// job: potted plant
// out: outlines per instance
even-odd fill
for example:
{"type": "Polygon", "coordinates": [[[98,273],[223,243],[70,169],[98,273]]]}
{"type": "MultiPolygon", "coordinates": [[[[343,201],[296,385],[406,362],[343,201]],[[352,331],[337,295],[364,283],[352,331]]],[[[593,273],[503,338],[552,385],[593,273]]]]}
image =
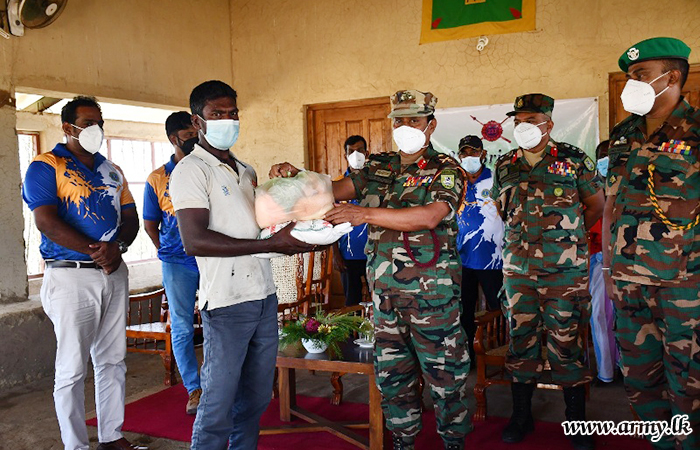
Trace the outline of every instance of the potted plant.
{"type": "Polygon", "coordinates": [[[346,341],[352,333],[359,332],[363,322],[363,317],[353,314],[327,313],[318,308],[314,316],[300,316],[298,320],[291,322],[284,326],[280,338],[280,345],[285,346],[295,344],[300,341],[309,353],[320,353],[329,348],[335,355],[342,356],[339,343],[346,341]]]}

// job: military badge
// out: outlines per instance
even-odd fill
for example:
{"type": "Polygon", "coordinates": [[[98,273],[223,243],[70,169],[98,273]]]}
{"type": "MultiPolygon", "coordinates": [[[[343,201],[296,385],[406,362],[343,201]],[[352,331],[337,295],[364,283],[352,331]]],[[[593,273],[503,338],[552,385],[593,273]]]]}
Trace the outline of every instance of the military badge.
{"type": "Polygon", "coordinates": [[[586,157],[584,161],[584,164],[586,168],[590,171],[592,171],[595,169],[595,165],[592,160],[588,157],[586,157]]]}
{"type": "Polygon", "coordinates": [[[627,51],[627,55],[630,60],[633,61],[637,60],[639,58],[640,54],[638,49],[634,47],[632,47],[627,51]]]}
{"type": "Polygon", "coordinates": [[[380,169],[376,171],[375,174],[380,177],[391,177],[392,173],[393,172],[386,170],[380,169]]]}
{"type": "Polygon", "coordinates": [[[489,189],[484,189],[482,192],[482,197],[486,198],[490,197],[490,193],[489,189]]]}
{"type": "Polygon", "coordinates": [[[685,141],[675,140],[670,140],[670,141],[662,143],[662,145],[658,147],[658,150],[662,152],[679,154],[684,155],[691,155],[691,146],[687,145],[685,141]]]}
{"type": "Polygon", "coordinates": [[[613,174],[608,177],[609,183],[609,185],[613,185],[617,179],[615,175],[613,174]]]}
{"type": "Polygon", "coordinates": [[[109,173],[110,178],[114,181],[117,182],[119,181],[119,179],[118,175],[114,172],[113,171],[109,173]]]}
{"type": "Polygon", "coordinates": [[[418,176],[420,177],[409,176],[403,184],[404,187],[413,187],[426,185],[430,185],[433,180],[433,176],[418,176]]]}
{"type": "Polygon", "coordinates": [[[574,177],[576,172],[575,171],[574,166],[570,163],[566,161],[555,161],[547,167],[547,173],[553,174],[565,177],[574,177]]]}
{"type": "Polygon", "coordinates": [[[447,171],[443,171],[440,175],[440,183],[443,187],[447,189],[451,189],[454,188],[455,184],[455,177],[456,175],[454,171],[450,170],[445,170],[447,171]]]}
{"type": "Polygon", "coordinates": [[[563,193],[563,189],[561,187],[556,187],[553,192],[555,196],[561,196],[563,193]]]}
{"type": "Polygon", "coordinates": [[[521,98],[519,98],[517,104],[516,103],[516,108],[522,108],[523,106],[523,99],[521,98]]]}

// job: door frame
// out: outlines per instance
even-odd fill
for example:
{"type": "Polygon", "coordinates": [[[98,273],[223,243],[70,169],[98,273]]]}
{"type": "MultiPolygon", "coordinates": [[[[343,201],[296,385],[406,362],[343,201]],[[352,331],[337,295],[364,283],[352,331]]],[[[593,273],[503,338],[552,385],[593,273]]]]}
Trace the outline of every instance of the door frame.
{"type": "Polygon", "coordinates": [[[389,104],[389,96],[383,96],[373,98],[331,102],[305,105],[306,132],[305,137],[306,141],[304,159],[304,166],[310,170],[316,170],[316,167],[312,167],[314,159],[312,157],[316,152],[314,136],[316,132],[315,127],[315,116],[318,111],[329,110],[334,110],[346,108],[352,108],[370,106],[376,106],[389,104]]]}

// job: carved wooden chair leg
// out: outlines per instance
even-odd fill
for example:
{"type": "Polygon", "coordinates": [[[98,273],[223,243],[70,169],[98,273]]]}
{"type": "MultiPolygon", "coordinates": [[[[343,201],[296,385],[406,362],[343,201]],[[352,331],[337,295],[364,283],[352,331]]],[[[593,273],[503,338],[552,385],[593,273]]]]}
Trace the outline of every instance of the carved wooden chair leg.
{"type": "Polygon", "coordinates": [[[473,421],[482,421],[486,419],[487,403],[485,392],[487,385],[476,384],[474,388],[474,392],[476,400],[476,410],[473,416],[473,421]]]}
{"type": "Polygon", "coordinates": [[[333,372],[331,376],[331,383],[334,388],[333,395],[331,399],[331,404],[338,406],[342,402],[343,390],[343,384],[341,378],[344,374],[339,372],[333,372]]]}
{"type": "Polygon", "coordinates": [[[174,355],[172,349],[172,344],[170,339],[166,339],[166,351],[162,355],[163,362],[165,370],[164,384],[167,386],[177,385],[178,381],[175,372],[174,355]]]}

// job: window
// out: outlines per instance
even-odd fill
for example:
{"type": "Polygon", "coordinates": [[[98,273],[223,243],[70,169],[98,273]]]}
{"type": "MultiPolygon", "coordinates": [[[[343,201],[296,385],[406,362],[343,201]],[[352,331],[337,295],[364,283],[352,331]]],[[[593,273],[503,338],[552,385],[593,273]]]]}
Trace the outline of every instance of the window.
{"type": "MultiPolygon", "coordinates": [[[[29,276],[43,274],[44,264],[39,251],[39,247],[41,242],[41,235],[36,227],[33,214],[23,200],[22,202],[23,207],[24,229],[25,253],[25,259],[27,266],[27,272],[29,276]]],[[[20,172],[23,183],[27,168],[37,154],[39,154],[39,137],[38,133],[23,132],[18,132],[18,141],[20,165],[20,172]]]]}
{"type": "Polygon", "coordinates": [[[146,179],[152,171],[166,163],[169,159],[173,150],[171,144],[164,142],[155,142],[143,140],[133,140],[117,138],[106,138],[106,145],[99,151],[121,168],[129,184],[129,188],[134,198],[139,215],[139,232],[135,240],[124,257],[125,262],[133,262],[157,258],[157,250],[144,230],[142,213],[146,179]]]}

